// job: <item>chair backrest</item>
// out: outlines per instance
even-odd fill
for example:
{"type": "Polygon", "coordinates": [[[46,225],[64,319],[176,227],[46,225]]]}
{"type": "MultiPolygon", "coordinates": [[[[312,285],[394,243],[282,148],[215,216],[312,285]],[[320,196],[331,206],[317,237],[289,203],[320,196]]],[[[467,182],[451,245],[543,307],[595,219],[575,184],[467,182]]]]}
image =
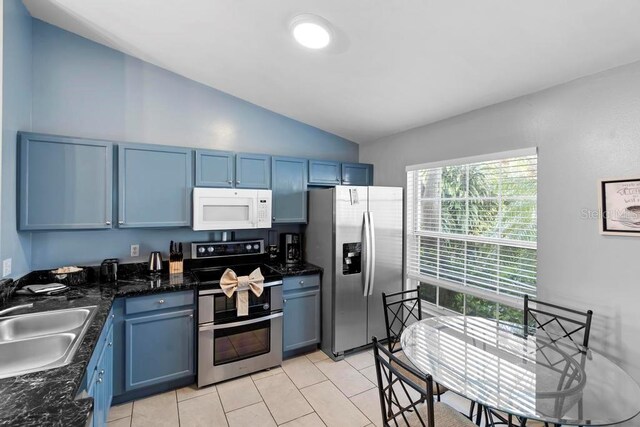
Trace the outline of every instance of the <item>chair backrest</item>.
{"type": "Polygon", "coordinates": [[[402,291],[389,294],[382,293],[386,331],[387,335],[387,344],[390,351],[395,352],[401,350],[400,342],[400,337],[405,328],[415,321],[422,320],[421,300],[419,293],[419,285],[415,290],[402,291]]]}
{"type": "Polygon", "coordinates": [[[554,304],[540,301],[525,295],[524,300],[524,321],[525,331],[528,324],[546,332],[553,343],[566,338],[570,339],[573,343],[580,344],[585,348],[588,348],[592,317],[593,313],[591,309],[584,312],[554,304]],[[579,333],[582,333],[582,340],[579,339],[579,333]]]}
{"type": "Polygon", "coordinates": [[[431,376],[423,374],[401,360],[374,337],[372,338],[381,411],[383,423],[385,427],[393,425],[420,425],[424,427],[434,427],[434,416],[433,381],[431,376]],[[398,367],[404,369],[424,381],[426,388],[417,384],[406,376],[398,367]],[[426,412],[421,405],[426,405],[426,412]],[[398,422],[404,421],[404,424],[398,422]]]}

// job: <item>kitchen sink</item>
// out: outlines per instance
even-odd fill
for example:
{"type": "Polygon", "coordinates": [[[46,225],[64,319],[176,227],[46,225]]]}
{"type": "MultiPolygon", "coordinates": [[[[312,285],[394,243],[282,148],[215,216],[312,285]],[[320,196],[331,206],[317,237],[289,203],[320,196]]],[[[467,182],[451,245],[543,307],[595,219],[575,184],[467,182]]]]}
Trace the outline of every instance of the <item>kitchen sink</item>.
{"type": "Polygon", "coordinates": [[[92,313],[95,307],[89,307],[65,310],[58,310],[17,316],[13,316],[9,318],[0,318],[0,342],[58,333],[73,330],[81,327],[92,313]]]}
{"type": "Polygon", "coordinates": [[[63,366],[70,363],[83,337],[95,314],[96,306],[51,311],[0,318],[0,378],[8,377],[63,366]]]}

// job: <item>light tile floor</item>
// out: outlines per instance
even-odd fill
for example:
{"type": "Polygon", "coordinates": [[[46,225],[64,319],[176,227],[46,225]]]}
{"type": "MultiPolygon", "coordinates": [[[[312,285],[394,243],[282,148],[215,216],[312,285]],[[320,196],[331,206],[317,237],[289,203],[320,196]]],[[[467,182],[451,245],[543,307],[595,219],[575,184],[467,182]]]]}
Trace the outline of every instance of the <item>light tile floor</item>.
{"type": "MultiPolygon", "coordinates": [[[[177,427],[215,426],[244,427],[278,426],[297,427],[333,426],[350,427],[381,426],[381,421],[373,354],[370,349],[346,357],[343,361],[335,362],[319,351],[285,360],[281,367],[261,372],[200,389],[194,385],[125,404],[112,407],[109,414],[108,427],[154,427],[158,426],[177,427]]],[[[469,409],[469,401],[450,392],[442,395],[442,400],[464,413],[469,409]]]]}

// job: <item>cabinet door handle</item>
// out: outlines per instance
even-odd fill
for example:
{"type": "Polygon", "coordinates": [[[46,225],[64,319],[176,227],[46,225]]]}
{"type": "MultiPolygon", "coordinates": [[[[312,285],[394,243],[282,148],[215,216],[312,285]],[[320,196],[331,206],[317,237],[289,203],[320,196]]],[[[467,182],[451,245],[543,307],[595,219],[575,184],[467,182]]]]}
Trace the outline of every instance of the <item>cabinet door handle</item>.
{"type": "Polygon", "coordinates": [[[276,219],[275,215],[273,218],[272,216],[272,220],[276,220],[276,219]]]}
{"type": "Polygon", "coordinates": [[[99,373],[99,375],[104,375],[105,371],[103,368],[99,373]]]}
{"type": "Polygon", "coordinates": [[[285,299],[282,301],[286,304],[287,303],[287,299],[285,299]]]}
{"type": "Polygon", "coordinates": [[[118,222],[120,225],[124,224],[124,221],[122,220],[118,222]]]}
{"type": "Polygon", "coordinates": [[[96,382],[98,383],[102,383],[103,379],[101,377],[97,379],[96,382]]]}
{"type": "Polygon", "coordinates": [[[111,225],[111,221],[106,221],[105,224],[107,225],[111,225]]]}
{"type": "Polygon", "coordinates": [[[301,285],[305,284],[304,283],[304,280],[300,280],[299,283],[301,285]]]}
{"type": "Polygon", "coordinates": [[[161,299],[157,302],[160,304],[164,304],[165,302],[165,300],[163,299],[161,299]]]}
{"type": "Polygon", "coordinates": [[[237,179],[236,184],[240,184],[240,181],[238,180],[237,179]]]}
{"type": "Polygon", "coordinates": [[[228,184],[232,184],[232,181],[230,180],[227,181],[228,184]]]}
{"type": "Polygon", "coordinates": [[[192,318],[195,316],[192,314],[190,314],[189,317],[192,318]]]}

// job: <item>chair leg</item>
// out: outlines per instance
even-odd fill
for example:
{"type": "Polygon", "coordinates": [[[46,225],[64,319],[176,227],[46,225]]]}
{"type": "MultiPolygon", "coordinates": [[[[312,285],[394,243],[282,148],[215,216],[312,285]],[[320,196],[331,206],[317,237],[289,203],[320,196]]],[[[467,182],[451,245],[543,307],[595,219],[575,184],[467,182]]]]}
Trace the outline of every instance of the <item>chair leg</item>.
{"type": "Polygon", "coordinates": [[[481,404],[478,404],[478,410],[476,416],[475,424],[479,426],[481,425],[481,423],[483,407],[481,404]]]}
{"type": "Polygon", "coordinates": [[[489,411],[487,407],[484,408],[485,418],[485,425],[488,426],[494,426],[494,423],[492,415],[490,409],[489,411]]]}
{"type": "Polygon", "coordinates": [[[473,414],[475,407],[475,401],[471,401],[469,412],[469,415],[468,417],[471,421],[473,418],[473,414]]]}

